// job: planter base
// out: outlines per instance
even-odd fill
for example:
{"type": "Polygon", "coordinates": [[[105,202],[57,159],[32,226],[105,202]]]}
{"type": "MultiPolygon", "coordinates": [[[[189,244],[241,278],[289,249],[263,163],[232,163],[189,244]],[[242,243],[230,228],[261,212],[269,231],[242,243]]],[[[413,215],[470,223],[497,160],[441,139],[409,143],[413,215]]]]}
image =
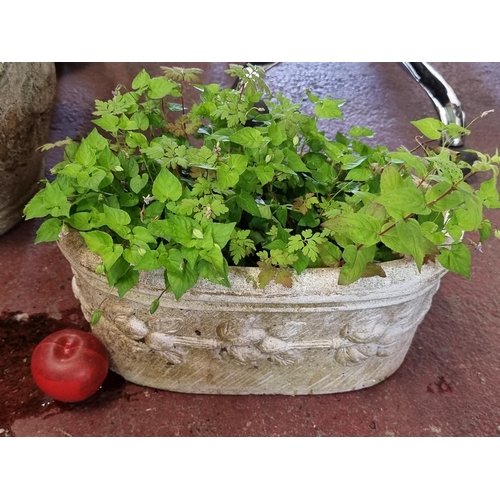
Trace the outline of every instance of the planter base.
{"type": "Polygon", "coordinates": [[[93,272],[100,259],[85,248],[79,235],[72,231],[59,245],[74,271],[73,289],[81,303],[84,314],[89,320],[93,310],[100,308],[103,312],[101,320],[91,329],[109,350],[111,368],[129,381],[140,385],[180,392],[210,394],[322,394],[357,390],[377,384],[394,373],[403,361],[417,328],[428,310],[445,270],[438,264],[426,264],[419,275],[414,262],[400,261],[383,264],[387,276],[364,279],[346,287],[337,285],[338,269],[308,269],[297,277],[291,290],[272,283],[263,290],[253,287],[259,270],[253,268],[233,268],[230,272],[231,289],[201,281],[178,301],[165,293],[156,314],[149,314],[149,305],[163,290],[163,272],[143,273],[137,286],[122,299],[110,292],[106,280],[93,272]]]}

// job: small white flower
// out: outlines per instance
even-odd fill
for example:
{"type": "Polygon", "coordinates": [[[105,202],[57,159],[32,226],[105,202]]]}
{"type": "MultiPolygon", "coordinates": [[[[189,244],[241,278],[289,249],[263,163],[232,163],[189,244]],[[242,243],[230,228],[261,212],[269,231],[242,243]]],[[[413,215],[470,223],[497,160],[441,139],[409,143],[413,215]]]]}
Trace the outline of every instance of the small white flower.
{"type": "Polygon", "coordinates": [[[482,243],[479,243],[474,246],[474,250],[479,252],[482,253],[483,253],[482,247],[482,243]]]}
{"type": "Polygon", "coordinates": [[[149,203],[153,200],[154,196],[153,198],[152,196],[148,194],[147,196],[143,196],[143,200],[144,204],[149,205],[149,203]]]}

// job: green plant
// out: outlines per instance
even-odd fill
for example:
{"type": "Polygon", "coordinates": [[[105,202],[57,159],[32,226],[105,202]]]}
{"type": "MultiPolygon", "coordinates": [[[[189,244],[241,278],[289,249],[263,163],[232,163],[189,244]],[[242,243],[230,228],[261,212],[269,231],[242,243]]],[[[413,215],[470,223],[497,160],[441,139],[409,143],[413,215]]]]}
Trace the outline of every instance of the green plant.
{"type": "MultiPolygon", "coordinates": [[[[134,79],[128,92],[120,85],[108,102],[97,101],[94,124],[104,131],[102,135],[96,128],[79,142],[69,139],[42,147],[64,146],[64,160],[52,169],[54,180],[47,182],[25,208],[25,218],[47,217],[38,230],[35,243],[60,239],[70,227],[80,232],[90,250],[103,257],[95,272],[104,274],[121,297],[137,282],[140,271],[165,268],[165,291],[172,291],[177,300],[201,278],[229,287],[228,266],[260,266],[258,286],[263,287],[272,280],[289,287],[293,285],[294,274],[311,267],[340,267],[339,283],[347,285],[363,277],[385,274],[379,263],[411,255],[419,269],[429,260],[438,260],[445,268],[470,278],[470,246],[480,246],[491,234],[500,235],[484,217],[483,208],[500,208],[497,186],[499,156],[479,153],[473,165],[466,164],[454,151],[429,146],[443,135],[468,134],[470,130],[429,118],[412,122],[426,139],[413,150],[390,151],[384,146],[370,146],[362,141],[374,132],[356,125],[347,133],[328,139],[318,126],[320,119],[342,119],[341,101],[306,93],[314,108],[314,116],[306,116],[297,105],[279,93],[273,97],[265,82],[262,68],[231,65],[227,73],[241,81],[236,89],[201,84],[199,69],[163,68],[164,75],[152,78],[144,69],[134,79]],[[492,173],[476,190],[466,182],[471,175],[485,170],[492,173]],[[478,231],[477,241],[462,241],[464,231],[478,231]],[[188,107],[187,96],[197,91],[199,98],[188,107]]],[[[158,305],[158,299],[150,306],[153,313],[158,305]]]]}

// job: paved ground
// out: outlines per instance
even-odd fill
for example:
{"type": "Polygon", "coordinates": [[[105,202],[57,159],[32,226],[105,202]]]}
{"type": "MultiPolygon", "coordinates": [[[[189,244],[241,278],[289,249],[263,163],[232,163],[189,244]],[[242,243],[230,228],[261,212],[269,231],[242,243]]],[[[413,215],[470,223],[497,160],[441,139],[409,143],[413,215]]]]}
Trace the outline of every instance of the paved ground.
{"type": "MultiPolygon", "coordinates": [[[[29,360],[35,345],[48,334],[64,327],[89,328],[71,291],[69,267],[54,244],[32,245],[38,222],[30,221],[21,223],[0,238],[0,436],[500,436],[500,386],[499,347],[500,245],[498,241],[486,242],[481,253],[474,253],[472,282],[450,275],[445,276],[430,311],[418,330],[405,362],[395,374],[379,385],[353,393],[294,397],[270,396],[201,396],[159,391],[134,385],[111,373],[98,393],[87,401],[76,404],[57,403],[37,389],[30,375],[29,360]]],[[[415,134],[408,121],[435,115],[429,99],[414,81],[395,63],[281,63],[269,71],[269,84],[295,99],[302,99],[301,89],[308,87],[321,94],[352,101],[344,107],[347,128],[356,124],[378,130],[377,139],[393,147],[411,143],[415,134]]],[[[107,99],[117,83],[128,83],[143,66],[152,73],[159,73],[159,66],[177,63],[105,63],[71,64],[58,64],[58,91],[53,117],[51,141],[80,136],[88,132],[94,99],[107,99]]],[[[436,63],[435,67],[442,72],[459,96],[470,120],[490,108],[498,111],[477,122],[467,146],[493,154],[500,143],[500,63],[436,63]]],[[[223,72],[228,63],[204,63],[205,80],[231,84],[223,72]]],[[[46,158],[47,170],[59,160],[56,152],[50,152],[46,158]]],[[[500,213],[489,215],[493,223],[500,227],[500,213]]]]}

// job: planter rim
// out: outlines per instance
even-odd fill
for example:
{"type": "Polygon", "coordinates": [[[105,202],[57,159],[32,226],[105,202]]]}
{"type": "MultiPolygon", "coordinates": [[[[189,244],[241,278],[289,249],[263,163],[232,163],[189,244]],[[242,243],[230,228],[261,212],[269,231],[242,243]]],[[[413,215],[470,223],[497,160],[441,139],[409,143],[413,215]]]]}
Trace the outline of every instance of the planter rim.
{"type": "MultiPolygon", "coordinates": [[[[247,302],[277,301],[281,304],[290,303],[317,304],[337,302],[350,302],[355,298],[369,302],[383,298],[396,302],[403,301],[405,296],[415,294],[415,288],[422,287],[422,294],[448,271],[437,262],[424,264],[419,272],[413,260],[401,259],[380,264],[386,273],[386,278],[378,277],[362,278],[349,285],[338,285],[339,268],[314,268],[304,270],[300,275],[294,274],[294,281],[291,289],[272,282],[262,289],[257,286],[260,269],[256,267],[244,267],[230,266],[229,271],[230,288],[215,284],[201,278],[196,285],[185,293],[179,301],[175,300],[172,293],[164,294],[162,299],[177,304],[179,308],[187,303],[213,301],[216,296],[223,296],[225,303],[241,302],[243,296],[247,302]]],[[[84,240],[76,230],[71,231],[57,243],[60,249],[73,268],[80,265],[89,279],[106,281],[106,277],[95,274],[94,270],[101,261],[100,257],[88,249],[84,240]]],[[[125,295],[133,294],[135,288],[140,288],[142,293],[150,296],[153,301],[164,289],[164,273],[162,269],[150,271],[141,271],[137,285],[125,295]]]]}

